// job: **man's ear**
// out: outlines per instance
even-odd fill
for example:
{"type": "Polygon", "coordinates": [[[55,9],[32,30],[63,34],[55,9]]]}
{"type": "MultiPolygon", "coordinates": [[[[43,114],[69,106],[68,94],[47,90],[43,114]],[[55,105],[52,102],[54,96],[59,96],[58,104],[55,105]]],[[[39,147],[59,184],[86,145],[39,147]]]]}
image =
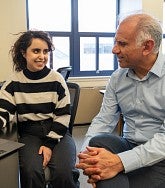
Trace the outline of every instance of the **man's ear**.
{"type": "Polygon", "coordinates": [[[143,43],[143,55],[147,55],[152,52],[155,44],[154,40],[150,39],[146,41],[143,43]]]}

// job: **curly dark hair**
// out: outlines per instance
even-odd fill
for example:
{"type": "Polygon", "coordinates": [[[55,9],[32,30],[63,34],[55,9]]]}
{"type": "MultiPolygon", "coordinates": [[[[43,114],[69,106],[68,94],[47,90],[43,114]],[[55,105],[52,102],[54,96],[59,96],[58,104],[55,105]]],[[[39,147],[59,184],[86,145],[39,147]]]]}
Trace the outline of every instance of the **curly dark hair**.
{"type": "Polygon", "coordinates": [[[10,52],[12,56],[13,62],[13,69],[18,72],[22,70],[26,69],[27,64],[26,60],[23,56],[23,52],[26,52],[27,48],[31,45],[32,41],[32,39],[37,38],[44,40],[47,43],[49,51],[51,52],[52,51],[55,49],[50,37],[49,34],[43,31],[35,31],[29,30],[25,32],[20,32],[21,35],[14,44],[11,48],[10,52]]]}

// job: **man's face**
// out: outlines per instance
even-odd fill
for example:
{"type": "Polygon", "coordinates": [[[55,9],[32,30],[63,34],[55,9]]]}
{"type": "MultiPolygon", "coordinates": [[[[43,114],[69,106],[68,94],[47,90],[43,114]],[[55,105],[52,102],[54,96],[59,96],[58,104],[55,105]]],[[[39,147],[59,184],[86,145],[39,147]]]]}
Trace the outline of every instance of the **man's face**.
{"type": "Polygon", "coordinates": [[[117,30],[115,38],[114,46],[112,50],[113,53],[116,54],[120,67],[125,68],[137,68],[141,63],[143,58],[142,57],[142,46],[137,46],[136,43],[136,34],[135,30],[136,22],[123,22],[125,23],[121,23],[117,30]]]}

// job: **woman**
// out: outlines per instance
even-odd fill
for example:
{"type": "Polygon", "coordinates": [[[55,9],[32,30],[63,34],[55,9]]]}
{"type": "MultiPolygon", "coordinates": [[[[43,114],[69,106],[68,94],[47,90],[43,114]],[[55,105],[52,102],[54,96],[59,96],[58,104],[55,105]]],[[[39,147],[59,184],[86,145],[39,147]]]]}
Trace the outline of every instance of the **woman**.
{"type": "Polygon", "coordinates": [[[23,32],[14,45],[11,50],[13,61],[13,66],[15,70],[14,74],[6,81],[1,90],[0,97],[1,102],[0,105],[0,126],[3,127],[11,120],[17,111],[18,117],[18,124],[19,142],[25,143],[25,146],[19,150],[21,187],[24,188],[43,188],[46,186],[44,170],[47,166],[49,167],[51,176],[51,185],[55,188],[74,188],[79,187],[78,179],[79,173],[77,169],[75,169],[76,153],[75,144],[68,130],[70,118],[70,98],[67,86],[62,76],[57,72],[45,67],[48,61],[49,53],[55,49],[47,33],[40,31],[26,31],[28,32],[23,32]]]}

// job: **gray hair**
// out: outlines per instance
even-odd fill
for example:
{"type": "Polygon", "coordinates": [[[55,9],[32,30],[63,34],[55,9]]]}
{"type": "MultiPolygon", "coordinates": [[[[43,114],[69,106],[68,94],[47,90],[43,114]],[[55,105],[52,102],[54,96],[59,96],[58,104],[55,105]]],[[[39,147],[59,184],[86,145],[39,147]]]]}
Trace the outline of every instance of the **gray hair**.
{"type": "Polygon", "coordinates": [[[162,40],[163,33],[162,32],[162,28],[160,22],[155,18],[147,14],[141,13],[136,13],[138,14],[133,14],[126,17],[123,21],[127,21],[136,19],[137,23],[135,30],[136,30],[137,35],[136,42],[137,46],[141,46],[141,44],[145,41],[149,39],[153,39],[155,43],[153,50],[154,53],[157,53],[159,50],[162,40]]]}

